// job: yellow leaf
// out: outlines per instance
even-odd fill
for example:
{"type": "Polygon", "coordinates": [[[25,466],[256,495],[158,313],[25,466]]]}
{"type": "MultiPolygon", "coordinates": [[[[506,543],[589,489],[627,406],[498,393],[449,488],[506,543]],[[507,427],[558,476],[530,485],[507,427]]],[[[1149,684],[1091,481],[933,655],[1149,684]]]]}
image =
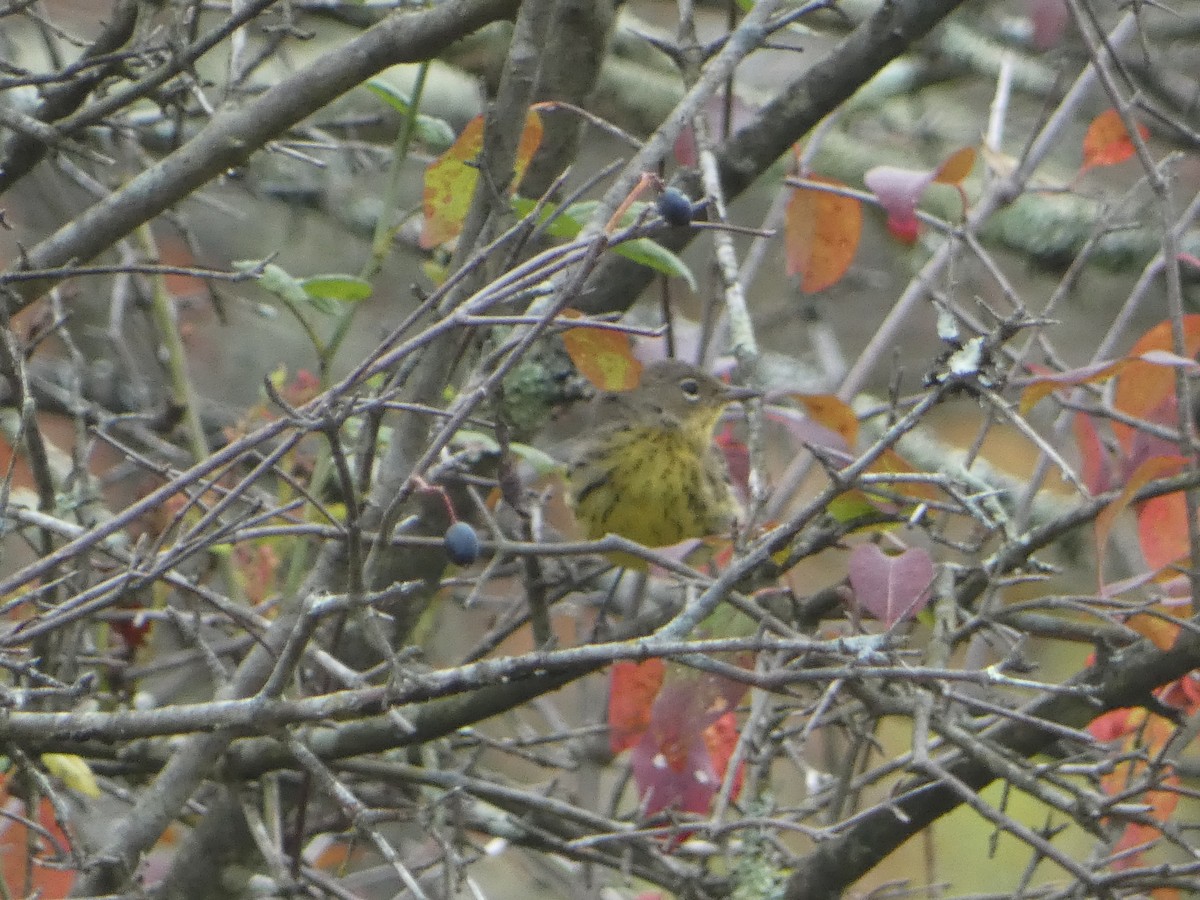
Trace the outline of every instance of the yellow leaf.
{"type": "MultiPolygon", "coordinates": [[[[483,149],[484,121],[482,116],[477,116],[469,122],[452,146],[427,168],[424,181],[423,202],[424,224],[419,245],[426,250],[454,239],[461,231],[479,176],[475,161],[483,149]]],[[[529,110],[514,162],[514,176],[509,187],[511,193],[519,184],[530,161],[542,138],[543,128],[539,113],[529,110]]]]}
{"type": "Polygon", "coordinates": [[[46,753],[41,755],[41,762],[49,773],[59,779],[69,788],[88,797],[99,797],[101,793],[90,767],[80,756],[72,754],[46,753]]]}

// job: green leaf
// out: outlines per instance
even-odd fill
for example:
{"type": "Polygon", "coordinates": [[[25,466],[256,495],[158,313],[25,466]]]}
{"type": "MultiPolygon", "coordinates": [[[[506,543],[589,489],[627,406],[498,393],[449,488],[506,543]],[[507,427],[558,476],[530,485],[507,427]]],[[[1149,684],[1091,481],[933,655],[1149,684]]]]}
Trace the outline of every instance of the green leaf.
{"type": "MultiPolygon", "coordinates": [[[[285,270],[274,264],[268,264],[263,267],[258,279],[260,286],[287,303],[297,305],[306,305],[311,301],[300,280],[293,277],[285,270]]],[[[243,271],[252,270],[261,264],[257,261],[241,261],[233,263],[235,267],[243,271]]]]}
{"type": "Polygon", "coordinates": [[[311,297],[347,302],[356,302],[366,299],[372,295],[373,287],[368,281],[354,276],[342,274],[325,274],[304,279],[301,283],[305,292],[311,297]]]}
{"type": "MultiPolygon", "coordinates": [[[[263,288],[291,307],[309,307],[326,314],[334,314],[337,310],[337,302],[355,302],[371,296],[373,289],[369,282],[353,276],[340,274],[325,274],[303,279],[298,279],[276,264],[264,265],[257,281],[263,288]]],[[[242,271],[252,271],[262,264],[258,261],[237,261],[233,266],[242,271]]]]}
{"type": "Polygon", "coordinates": [[[879,509],[869,500],[867,495],[860,491],[855,490],[847,492],[836,497],[827,504],[826,512],[838,522],[843,524],[878,513],[879,509]]]}
{"type": "Polygon", "coordinates": [[[411,99],[408,94],[400,90],[386,80],[376,77],[367,81],[364,86],[391,107],[404,116],[409,115],[411,108],[411,99]]]}
{"type": "Polygon", "coordinates": [[[641,238],[619,244],[614,249],[616,253],[668,276],[681,277],[686,281],[692,291],[697,291],[697,283],[690,270],[680,257],[661,245],[648,238],[641,238]]]}
{"type": "Polygon", "coordinates": [[[428,146],[434,151],[441,152],[453,144],[456,135],[451,125],[443,119],[418,113],[416,124],[416,135],[420,141],[428,146]]]}
{"type": "MultiPolygon", "coordinates": [[[[668,276],[682,277],[693,291],[697,290],[697,284],[694,276],[679,256],[649,238],[638,238],[612,247],[616,253],[668,276]]],[[[582,229],[584,221],[590,218],[596,206],[596,201],[581,201],[570,206],[553,220],[546,230],[551,236],[568,240],[577,236],[582,229]]],[[[513,200],[514,211],[521,216],[527,215],[534,209],[535,201],[518,197],[513,200]]],[[[633,222],[645,204],[634,203],[622,221],[624,225],[633,222]]],[[[539,216],[539,222],[544,222],[556,211],[552,204],[545,204],[539,216]]]]}

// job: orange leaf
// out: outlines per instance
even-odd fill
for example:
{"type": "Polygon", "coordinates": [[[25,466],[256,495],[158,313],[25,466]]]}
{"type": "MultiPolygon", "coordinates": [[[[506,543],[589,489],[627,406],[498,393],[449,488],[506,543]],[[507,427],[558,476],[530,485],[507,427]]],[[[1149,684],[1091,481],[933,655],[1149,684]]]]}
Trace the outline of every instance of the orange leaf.
{"type": "Polygon", "coordinates": [[[1171,649],[1177,641],[1180,630],[1180,626],[1160,616],[1147,613],[1139,613],[1130,617],[1125,624],[1132,629],[1146,638],[1158,648],[1165,651],[1171,649]]]}
{"type": "Polygon", "coordinates": [[[534,109],[530,109],[527,113],[526,120],[518,145],[514,161],[514,173],[512,182],[509,187],[510,193],[516,190],[522,181],[529,164],[541,143],[544,130],[540,114],[534,109]]]}
{"type": "Polygon", "coordinates": [[[610,676],[610,691],[608,711],[608,722],[610,730],[610,748],[614,754],[636,745],[649,726],[653,703],[662,686],[665,675],[665,663],[660,657],[639,662],[619,661],[613,664],[610,676]]]}
{"type": "MultiPolygon", "coordinates": [[[[628,333],[608,328],[579,326],[569,328],[562,333],[562,339],[566,350],[576,367],[594,386],[603,391],[627,391],[638,385],[643,365],[633,354],[628,333]]],[[[561,315],[567,319],[582,318],[582,314],[575,310],[567,309],[561,315]]]]}
{"type": "Polygon", "coordinates": [[[859,424],[857,415],[850,406],[833,394],[792,394],[793,399],[804,406],[812,419],[840,435],[845,440],[847,448],[852,449],[856,446],[859,424]]]}
{"type": "MultiPolygon", "coordinates": [[[[1173,368],[1138,359],[1132,359],[1116,381],[1113,403],[1115,409],[1130,416],[1172,425],[1177,424],[1174,416],[1168,421],[1155,417],[1156,411],[1174,410],[1175,387],[1177,374],[1173,368]]],[[[1174,351],[1171,321],[1166,319],[1147,331],[1131,348],[1129,357],[1139,357],[1154,351],[1174,351]]],[[[1193,359],[1200,351],[1200,314],[1189,314],[1182,317],[1185,343],[1184,353],[1193,359]]],[[[1115,420],[1112,424],[1113,431],[1125,452],[1129,453],[1135,434],[1135,428],[1115,420]]]]}
{"type": "MultiPolygon", "coordinates": [[[[1121,494],[1104,508],[1097,516],[1095,522],[1095,533],[1097,544],[1097,573],[1102,585],[1104,562],[1111,528],[1117,517],[1128,507],[1137,491],[1154,479],[1178,473],[1185,461],[1179,456],[1158,456],[1145,460],[1134,472],[1123,487],[1121,494]]],[[[1142,529],[1139,523],[1139,534],[1142,529]]],[[[1186,537],[1186,526],[1184,532],[1186,537]]]]}
{"type": "MultiPolygon", "coordinates": [[[[450,241],[460,233],[480,174],[474,163],[483,149],[484,120],[481,114],[470,121],[453,144],[426,169],[423,196],[424,224],[419,245],[424,249],[430,249],[450,241]]],[[[531,109],[528,113],[514,162],[514,175],[508,190],[515,190],[542,138],[543,128],[539,114],[531,109]]]]}
{"type": "MultiPolygon", "coordinates": [[[[1134,155],[1135,149],[1131,138],[1118,112],[1114,109],[1109,109],[1097,116],[1090,124],[1083,142],[1083,170],[1093,167],[1111,165],[1125,161],[1134,155]]],[[[1150,136],[1145,126],[1138,124],[1137,129],[1143,141],[1150,136]]]]}
{"type": "Polygon", "coordinates": [[[1186,497],[1181,491],[1150,499],[1142,504],[1138,512],[1138,536],[1143,555],[1149,568],[1156,571],[1190,555],[1191,548],[1188,540],[1186,497]]]}
{"type": "Polygon", "coordinates": [[[942,164],[934,175],[934,182],[939,183],[957,185],[970,175],[976,161],[976,149],[972,147],[964,147],[950,155],[942,164]]]}
{"type": "MultiPolygon", "coordinates": [[[[703,739],[713,763],[713,767],[720,777],[724,778],[730,760],[737,745],[740,734],[733,711],[729,711],[721,716],[703,732],[703,739]]],[[[745,759],[743,759],[735,772],[732,787],[731,798],[736,799],[740,793],[744,776],[745,759]]]]}
{"type": "MultiPolygon", "coordinates": [[[[894,450],[889,448],[883,452],[867,471],[876,474],[915,474],[920,471],[894,450]]],[[[890,486],[891,490],[915,501],[930,501],[938,499],[938,490],[932,485],[925,482],[904,482],[890,486]]]]}
{"type": "Polygon", "coordinates": [[[22,801],[9,795],[6,786],[0,791],[0,802],[7,815],[0,822],[0,874],[10,896],[23,896],[32,891],[40,893],[43,898],[59,898],[68,896],[77,875],[76,870],[63,867],[62,853],[70,844],[69,838],[55,820],[52,807],[48,799],[40,800],[36,816],[29,816],[22,801]],[[31,834],[22,817],[35,818],[43,830],[41,835],[31,834]],[[34,856],[30,855],[32,848],[38,848],[34,856]]]}
{"type": "Polygon", "coordinates": [[[1065,386],[1073,386],[1107,380],[1117,374],[1128,364],[1129,360],[1123,359],[1112,362],[1103,362],[1068,371],[1036,375],[1022,392],[1019,411],[1024,416],[1043,399],[1054,391],[1065,386]]]}
{"type": "MultiPolygon", "coordinates": [[[[785,241],[788,275],[800,277],[801,290],[805,293],[815,293],[834,285],[844,276],[855,256],[861,232],[862,220],[861,204],[857,199],[811,188],[795,188],[787,207],[785,223],[785,241]]],[[[810,175],[808,180],[843,187],[839,181],[810,175]]]]}
{"type": "Polygon", "coordinates": [[[1091,416],[1079,411],[1073,418],[1073,430],[1081,461],[1081,469],[1080,474],[1084,484],[1092,494],[1104,493],[1112,486],[1108,455],[1091,416]]]}

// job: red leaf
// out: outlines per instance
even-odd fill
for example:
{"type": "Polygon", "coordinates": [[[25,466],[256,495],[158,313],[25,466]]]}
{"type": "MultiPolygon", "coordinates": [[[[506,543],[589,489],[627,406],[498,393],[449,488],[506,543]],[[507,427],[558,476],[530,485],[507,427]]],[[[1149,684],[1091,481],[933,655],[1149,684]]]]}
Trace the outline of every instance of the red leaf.
{"type": "MultiPolygon", "coordinates": [[[[1165,320],[1147,331],[1132,347],[1129,354],[1131,360],[1121,372],[1116,382],[1113,403],[1114,408],[1130,416],[1169,425],[1177,425],[1175,398],[1176,373],[1172,368],[1155,364],[1144,357],[1153,351],[1174,351],[1171,320],[1165,320]]],[[[1184,353],[1193,359],[1200,351],[1200,314],[1188,314],[1183,317],[1184,353]]],[[[1113,431],[1126,453],[1130,452],[1136,430],[1129,425],[1114,421],[1112,425],[1113,431]]]]}
{"type": "MultiPolygon", "coordinates": [[[[861,203],[856,199],[821,190],[799,187],[795,189],[786,209],[785,228],[785,244],[788,275],[800,277],[800,288],[805,293],[815,293],[830,287],[843,277],[855,257],[861,233],[862,219],[861,203]]],[[[808,180],[843,187],[840,182],[819,176],[809,176],[808,180]]]]}
{"type": "Polygon", "coordinates": [[[1090,416],[1082,412],[1077,412],[1073,419],[1073,428],[1082,463],[1081,477],[1085,486],[1093,494],[1105,493],[1112,485],[1112,478],[1107,451],[1090,416]]]}
{"type": "Polygon", "coordinates": [[[634,746],[639,742],[649,726],[652,707],[663,683],[665,668],[664,660],[655,658],[641,662],[621,661],[614,663],[611,670],[608,721],[610,732],[610,747],[614,755],[634,746]]]}
{"type": "Polygon", "coordinates": [[[1115,740],[1131,732],[1136,726],[1131,723],[1130,716],[1131,710],[1126,708],[1112,710],[1097,717],[1087,726],[1087,731],[1099,741],[1107,742],[1115,740]]]}
{"type": "Polygon", "coordinates": [[[1138,536],[1143,555],[1149,568],[1156,571],[1189,556],[1191,548],[1188,539],[1186,501],[1186,496],[1182,491],[1153,498],[1140,505],[1138,513],[1138,536]]]}
{"type": "Polygon", "coordinates": [[[77,874],[76,870],[63,867],[70,860],[64,855],[71,841],[55,820],[50,800],[42,799],[38,805],[36,820],[50,840],[33,830],[33,834],[22,819],[28,815],[23,801],[8,795],[6,784],[0,794],[0,802],[6,815],[0,818],[0,875],[3,879],[9,896],[24,896],[31,890],[40,893],[43,898],[63,898],[69,895],[77,874]]]}
{"type": "MultiPolygon", "coordinates": [[[[1115,109],[1109,109],[1097,116],[1089,126],[1083,142],[1083,170],[1094,167],[1111,165],[1125,161],[1134,155],[1135,149],[1132,140],[1120,115],[1115,109]]],[[[1149,137],[1149,133],[1145,126],[1138,124],[1137,129],[1143,141],[1149,137]]]]}
{"type": "MultiPolygon", "coordinates": [[[[635,748],[631,760],[631,767],[644,811],[648,817],[665,809],[702,814],[706,814],[724,776],[724,768],[732,751],[728,735],[732,734],[736,744],[736,729],[731,723],[710,737],[708,733],[715,723],[711,715],[707,713],[702,678],[667,679],[654,704],[650,725],[635,748]],[[718,752],[720,759],[710,750],[710,740],[718,752]]],[[[732,717],[731,711],[716,718],[732,717]]]]}
{"type": "MultiPolygon", "coordinates": [[[[731,710],[723,715],[705,729],[703,737],[715,770],[723,780],[727,772],[729,762],[736,748],[740,735],[734,714],[731,710]]],[[[740,793],[744,777],[745,760],[743,759],[736,770],[732,787],[731,798],[736,799],[740,793]]]]}
{"type": "MultiPolygon", "coordinates": [[[[1105,555],[1111,528],[1116,519],[1129,505],[1137,491],[1154,479],[1175,474],[1182,468],[1184,461],[1180,456],[1160,456],[1148,459],[1134,472],[1123,487],[1121,494],[1104,508],[1097,516],[1095,522],[1095,532],[1097,543],[1097,573],[1102,585],[1105,555]]],[[[1139,535],[1143,531],[1139,523],[1139,535]]],[[[1160,568],[1161,564],[1152,568],[1160,568]]],[[[1186,541],[1186,526],[1184,532],[1186,541]]]]}
{"type": "Polygon", "coordinates": [[[931,586],[934,575],[934,564],[928,552],[919,548],[912,548],[897,556],[888,556],[874,544],[866,543],[854,547],[849,562],[849,579],[858,603],[890,627],[897,622],[911,617],[921,610],[931,599],[931,586]]]}

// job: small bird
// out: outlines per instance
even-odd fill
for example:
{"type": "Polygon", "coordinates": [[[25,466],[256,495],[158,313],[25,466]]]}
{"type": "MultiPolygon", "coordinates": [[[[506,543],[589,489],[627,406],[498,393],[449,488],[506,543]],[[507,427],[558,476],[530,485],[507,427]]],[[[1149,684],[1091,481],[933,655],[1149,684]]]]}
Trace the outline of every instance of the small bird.
{"type": "MultiPolygon", "coordinates": [[[[713,443],[713,430],[727,404],[760,396],[755,390],[728,385],[687,362],[668,358],[644,368],[640,383],[630,391],[601,393],[593,402],[593,423],[567,470],[573,508],[589,540],[614,533],[649,547],[669,546],[682,541],[728,531],[738,517],[739,503],[733,495],[723,454],[713,443]]],[[[621,553],[613,560],[625,566],[645,568],[644,562],[621,553]]]]}

